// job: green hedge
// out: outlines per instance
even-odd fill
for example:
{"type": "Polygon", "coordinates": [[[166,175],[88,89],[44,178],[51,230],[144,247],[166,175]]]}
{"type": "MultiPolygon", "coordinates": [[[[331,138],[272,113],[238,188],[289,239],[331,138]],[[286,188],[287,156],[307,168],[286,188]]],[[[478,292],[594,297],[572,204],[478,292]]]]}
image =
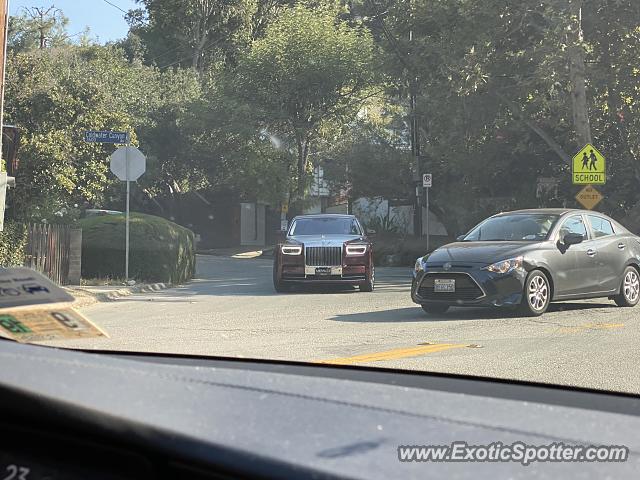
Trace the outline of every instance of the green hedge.
{"type": "Polygon", "coordinates": [[[13,223],[4,223],[4,230],[0,232],[0,266],[4,267],[17,266],[23,265],[25,254],[25,250],[27,242],[27,229],[25,225],[13,223]]]}
{"type": "MultiPolygon", "coordinates": [[[[192,278],[195,271],[195,245],[193,232],[163,218],[136,213],[131,215],[130,228],[130,250],[129,277],[142,281],[181,283],[192,278]]],[[[82,278],[124,278],[125,246],[125,215],[106,215],[86,218],[79,222],[83,232],[82,259],[82,278]]]]}

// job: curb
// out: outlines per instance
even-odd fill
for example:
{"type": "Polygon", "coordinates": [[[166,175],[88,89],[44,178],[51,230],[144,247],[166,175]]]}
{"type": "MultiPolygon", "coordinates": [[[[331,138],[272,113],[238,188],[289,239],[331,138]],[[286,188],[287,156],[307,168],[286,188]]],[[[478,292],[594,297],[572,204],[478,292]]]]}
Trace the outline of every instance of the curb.
{"type": "Polygon", "coordinates": [[[108,292],[94,292],[83,287],[72,287],[67,289],[76,299],[72,306],[78,308],[82,308],[93,305],[97,303],[109,302],[138,293],[147,293],[160,291],[169,288],[171,285],[163,283],[148,284],[123,288],[108,292]]]}

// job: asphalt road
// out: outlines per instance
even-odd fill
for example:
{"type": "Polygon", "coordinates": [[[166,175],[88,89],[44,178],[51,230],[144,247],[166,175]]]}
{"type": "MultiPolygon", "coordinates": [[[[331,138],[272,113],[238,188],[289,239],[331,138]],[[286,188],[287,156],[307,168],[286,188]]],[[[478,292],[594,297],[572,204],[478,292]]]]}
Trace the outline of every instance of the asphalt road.
{"type": "Polygon", "coordinates": [[[377,289],[372,293],[360,293],[357,289],[337,287],[310,288],[285,294],[275,294],[271,281],[271,260],[199,256],[197,279],[188,285],[155,293],[136,295],[86,308],[83,312],[110,334],[110,338],[56,342],[59,346],[86,348],[164,352],[368,365],[527,380],[628,392],[640,393],[640,307],[624,309],[607,300],[553,304],[544,317],[523,318],[501,310],[455,308],[443,315],[429,316],[411,302],[409,295],[410,270],[406,268],[377,268],[377,289]]]}

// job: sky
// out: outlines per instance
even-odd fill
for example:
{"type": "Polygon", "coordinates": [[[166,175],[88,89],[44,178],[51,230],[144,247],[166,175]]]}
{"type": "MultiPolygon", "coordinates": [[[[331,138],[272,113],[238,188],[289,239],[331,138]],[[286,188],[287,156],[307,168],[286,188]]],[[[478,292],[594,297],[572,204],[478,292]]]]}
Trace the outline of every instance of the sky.
{"type": "Polygon", "coordinates": [[[64,13],[69,19],[69,34],[74,34],[80,32],[86,27],[90,27],[90,36],[102,43],[126,37],[128,26],[124,18],[124,13],[116,7],[126,11],[136,7],[135,0],[77,0],[9,0],[10,15],[20,14],[24,7],[43,7],[47,8],[53,5],[64,13]]]}

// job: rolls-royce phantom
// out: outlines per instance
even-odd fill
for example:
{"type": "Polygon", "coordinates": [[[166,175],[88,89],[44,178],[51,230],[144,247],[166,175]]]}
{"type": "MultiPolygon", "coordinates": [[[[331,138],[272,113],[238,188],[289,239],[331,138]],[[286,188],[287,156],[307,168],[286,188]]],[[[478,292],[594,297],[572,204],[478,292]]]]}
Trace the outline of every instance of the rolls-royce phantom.
{"type": "Polygon", "coordinates": [[[373,291],[375,283],[375,271],[373,261],[372,246],[359,220],[354,215],[331,214],[299,215],[291,221],[284,241],[277,245],[274,255],[273,274],[273,281],[276,292],[286,291],[291,285],[310,283],[339,283],[359,286],[360,291],[369,292],[373,291]]]}

